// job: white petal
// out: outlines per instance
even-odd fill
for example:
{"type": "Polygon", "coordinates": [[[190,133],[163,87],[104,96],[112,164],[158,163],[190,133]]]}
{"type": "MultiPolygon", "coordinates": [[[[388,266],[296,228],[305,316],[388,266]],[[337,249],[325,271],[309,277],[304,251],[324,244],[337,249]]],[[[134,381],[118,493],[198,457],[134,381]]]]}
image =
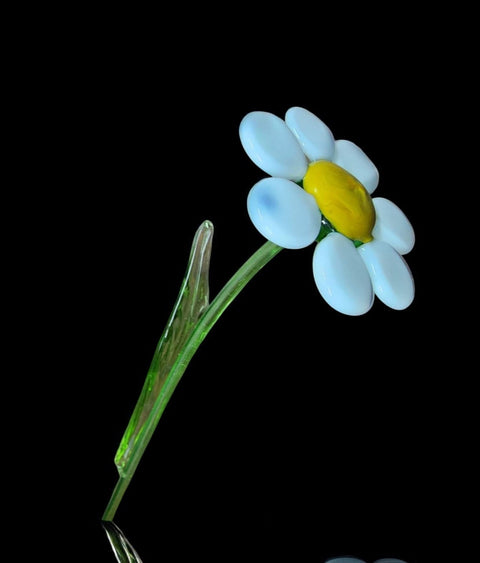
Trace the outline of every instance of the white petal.
{"type": "Polygon", "coordinates": [[[365,561],[354,557],[336,557],[338,558],[329,559],[324,563],[365,563],[365,561]]]}
{"type": "Polygon", "coordinates": [[[374,228],[372,232],[373,237],[388,243],[398,252],[403,255],[411,251],[415,243],[415,235],[413,227],[405,215],[399,207],[391,201],[381,197],[371,198],[375,208],[376,216],[376,220],[374,228]]]}
{"type": "Polygon", "coordinates": [[[265,238],[284,248],[295,249],[303,248],[313,243],[320,231],[321,225],[321,214],[315,199],[298,185],[288,180],[280,178],[266,178],[256,183],[250,191],[247,200],[247,209],[250,217],[255,226],[265,238]]]}
{"type": "Polygon", "coordinates": [[[342,313],[355,316],[366,313],[372,306],[374,299],[374,295],[370,278],[367,270],[352,241],[339,233],[334,232],[326,236],[316,247],[313,258],[313,272],[315,281],[321,295],[330,306],[342,313]]]}
{"type": "Polygon", "coordinates": [[[335,144],[333,135],[329,128],[315,115],[306,109],[299,107],[292,107],[286,113],[285,118],[285,122],[297,139],[301,146],[303,151],[311,162],[322,159],[328,160],[332,160],[335,150],[335,144]]]}
{"type": "Polygon", "coordinates": [[[298,181],[302,179],[306,173],[308,162],[297,140],[284,121],[272,113],[260,111],[249,112],[242,120],[239,127],[240,141],[247,154],[256,165],[269,175],[298,181]]]}
{"type": "Polygon", "coordinates": [[[362,258],[370,274],[374,290],[378,298],[388,306],[394,309],[401,310],[407,308],[413,300],[415,291],[413,277],[409,268],[405,260],[394,248],[384,241],[374,239],[374,240],[359,247],[358,252],[362,258]]]}
{"type": "Polygon", "coordinates": [[[371,195],[378,185],[379,179],[379,174],[377,169],[373,163],[364,152],[364,151],[352,142],[347,140],[337,140],[335,143],[335,155],[332,161],[345,169],[358,179],[371,195]]]}

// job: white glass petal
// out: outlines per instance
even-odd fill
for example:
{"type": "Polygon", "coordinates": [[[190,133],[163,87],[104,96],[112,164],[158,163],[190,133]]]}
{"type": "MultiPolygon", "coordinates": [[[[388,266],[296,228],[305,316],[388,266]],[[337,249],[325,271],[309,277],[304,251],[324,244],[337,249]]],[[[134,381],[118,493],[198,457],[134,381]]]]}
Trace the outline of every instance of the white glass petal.
{"type": "Polygon", "coordinates": [[[285,122],[297,139],[303,151],[311,162],[319,159],[332,160],[335,150],[335,143],[333,134],[327,126],[315,115],[306,109],[299,107],[292,107],[286,113],[285,118],[285,122]]]}
{"type": "Polygon", "coordinates": [[[405,260],[394,248],[384,241],[374,239],[374,240],[359,247],[358,252],[362,258],[369,272],[375,293],[380,300],[393,309],[401,310],[407,308],[413,301],[415,290],[413,277],[409,268],[405,260]]]}
{"type": "Polygon", "coordinates": [[[365,563],[365,561],[354,557],[336,557],[338,558],[329,559],[324,563],[365,563]]]}
{"type": "Polygon", "coordinates": [[[376,216],[376,221],[372,234],[375,239],[383,240],[395,248],[400,254],[404,255],[411,251],[415,243],[415,235],[413,227],[401,209],[391,201],[382,197],[371,198],[375,208],[376,216]]]}
{"type": "Polygon", "coordinates": [[[317,204],[315,198],[292,181],[280,178],[266,178],[256,183],[251,189],[247,198],[247,209],[250,217],[255,226],[265,238],[284,248],[293,249],[303,248],[313,243],[320,231],[321,225],[321,214],[317,204]]]}
{"type": "Polygon", "coordinates": [[[301,180],[305,175],[308,163],[306,158],[297,140],[284,121],[272,113],[260,111],[249,112],[242,120],[239,127],[240,141],[247,154],[256,165],[269,175],[297,181],[301,180]]]}
{"type": "Polygon", "coordinates": [[[334,232],[326,236],[316,247],[313,258],[313,272],[315,281],[320,294],[331,307],[344,314],[355,316],[364,314],[372,307],[374,296],[371,280],[365,265],[352,242],[347,238],[339,233],[334,232]]]}
{"type": "Polygon", "coordinates": [[[371,195],[378,185],[379,179],[379,172],[368,156],[356,145],[352,142],[347,140],[337,140],[335,143],[335,153],[333,159],[334,162],[345,169],[358,179],[371,195]]]}

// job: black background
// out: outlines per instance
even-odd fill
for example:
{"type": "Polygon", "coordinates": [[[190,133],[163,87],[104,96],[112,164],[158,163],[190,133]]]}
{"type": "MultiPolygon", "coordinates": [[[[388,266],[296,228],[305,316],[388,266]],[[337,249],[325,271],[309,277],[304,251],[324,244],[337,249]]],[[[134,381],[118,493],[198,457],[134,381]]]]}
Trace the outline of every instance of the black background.
{"type": "MultiPolygon", "coordinates": [[[[414,563],[436,561],[453,546],[457,474],[449,464],[462,458],[457,394],[463,383],[461,370],[446,370],[446,365],[461,365],[462,351],[445,335],[455,327],[443,259],[449,226],[442,195],[448,182],[439,162],[443,159],[442,123],[438,115],[438,97],[443,82],[454,80],[455,68],[444,55],[445,46],[425,32],[426,22],[378,13],[374,21],[365,14],[326,14],[319,8],[261,18],[254,7],[241,6],[227,14],[189,8],[185,14],[163,15],[126,11],[82,13],[65,19],[61,31],[42,39],[47,55],[31,54],[33,83],[41,101],[30,110],[34,119],[56,137],[36,168],[50,183],[38,198],[51,204],[53,221],[45,221],[42,241],[32,241],[33,253],[45,267],[46,255],[52,256],[51,299],[38,294],[42,310],[52,318],[51,301],[59,304],[51,337],[42,351],[46,369],[58,367],[59,375],[51,380],[55,410],[45,410],[54,438],[36,437],[42,459],[61,458],[48,472],[55,484],[43,492],[60,491],[60,513],[48,522],[51,533],[68,541],[52,544],[53,559],[114,562],[100,519],[117,479],[113,458],[136,401],[156,345],[178,293],[195,231],[204,219],[215,225],[210,277],[212,297],[264,241],[245,213],[249,187],[265,175],[245,155],[238,138],[238,124],[248,111],[264,109],[282,117],[290,106],[303,106],[322,118],[336,137],[354,141],[369,155],[381,173],[376,195],[391,199],[407,214],[415,229],[418,242],[406,258],[416,282],[416,299],[406,311],[393,311],[377,300],[369,314],[354,319],[335,312],[318,296],[311,270],[312,248],[282,252],[254,278],[224,313],[194,357],[169,404],[114,519],[147,563],[203,558],[218,561],[244,559],[322,561],[332,556],[353,555],[369,561],[390,555],[414,563]]],[[[38,523],[46,519],[40,502],[32,515],[38,523]]]]}

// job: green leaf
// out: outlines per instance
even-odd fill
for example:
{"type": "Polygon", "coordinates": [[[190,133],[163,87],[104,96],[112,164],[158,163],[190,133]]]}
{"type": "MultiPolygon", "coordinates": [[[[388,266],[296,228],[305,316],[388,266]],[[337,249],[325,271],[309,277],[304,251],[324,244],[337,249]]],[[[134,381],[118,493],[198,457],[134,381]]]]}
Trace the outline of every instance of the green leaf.
{"type": "MultiPolygon", "coordinates": [[[[209,221],[204,221],[197,231],[193,241],[186,272],[177,300],[156,349],[142,390],[115,457],[115,463],[121,477],[126,477],[126,470],[130,457],[138,444],[144,430],[147,421],[154,411],[155,404],[164,385],[167,377],[198,320],[209,304],[209,271],[213,234],[213,224],[209,221]]],[[[157,423],[166,405],[161,410],[156,408],[155,417],[157,423]]]]}
{"type": "Polygon", "coordinates": [[[208,279],[213,227],[209,221],[205,221],[198,229],[193,243],[186,274],[176,303],[157,347],[140,396],[115,457],[119,478],[102,517],[103,521],[112,521],[146,448],[173,393],[194,354],[220,316],[245,286],[282,248],[269,241],[265,242],[237,271],[229,280],[211,303],[209,303],[208,279]]]}

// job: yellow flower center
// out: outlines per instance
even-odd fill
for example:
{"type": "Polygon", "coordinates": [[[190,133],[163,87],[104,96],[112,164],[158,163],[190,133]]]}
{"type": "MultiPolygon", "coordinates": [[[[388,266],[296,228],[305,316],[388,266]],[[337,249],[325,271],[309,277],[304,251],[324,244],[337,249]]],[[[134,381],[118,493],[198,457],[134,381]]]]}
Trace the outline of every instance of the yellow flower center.
{"type": "Polygon", "coordinates": [[[372,200],[368,192],[356,178],[340,166],[330,161],[322,160],[310,163],[302,184],[306,191],[314,196],[321,211],[324,216],[338,232],[353,240],[357,240],[365,243],[374,239],[371,233],[375,223],[375,211],[372,200]]]}

